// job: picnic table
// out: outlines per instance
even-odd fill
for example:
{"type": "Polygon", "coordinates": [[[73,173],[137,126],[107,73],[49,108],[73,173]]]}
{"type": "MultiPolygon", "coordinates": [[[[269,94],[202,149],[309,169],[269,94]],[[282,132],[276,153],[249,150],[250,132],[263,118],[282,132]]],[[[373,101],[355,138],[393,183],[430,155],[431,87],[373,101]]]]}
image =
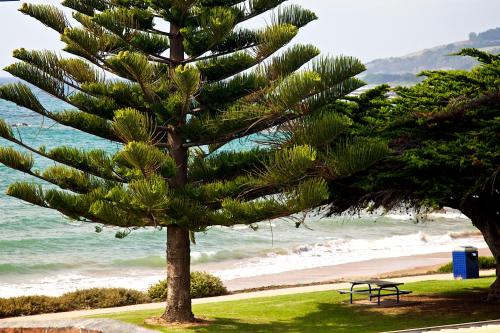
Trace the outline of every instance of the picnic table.
{"type": "Polygon", "coordinates": [[[354,303],[353,302],[353,295],[356,294],[368,295],[369,302],[374,298],[377,298],[377,304],[380,305],[381,297],[392,296],[397,296],[397,304],[400,300],[400,295],[404,295],[412,293],[411,291],[399,289],[399,286],[403,285],[404,283],[390,281],[378,280],[362,280],[360,281],[351,281],[351,286],[350,290],[339,290],[339,294],[350,294],[350,304],[354,303]],[[360,285],[367,285],[369,289],[354,289],[354,287],[360,285]],[[386,293],[382,293],[382,291],[387,291],[386,293]]]}

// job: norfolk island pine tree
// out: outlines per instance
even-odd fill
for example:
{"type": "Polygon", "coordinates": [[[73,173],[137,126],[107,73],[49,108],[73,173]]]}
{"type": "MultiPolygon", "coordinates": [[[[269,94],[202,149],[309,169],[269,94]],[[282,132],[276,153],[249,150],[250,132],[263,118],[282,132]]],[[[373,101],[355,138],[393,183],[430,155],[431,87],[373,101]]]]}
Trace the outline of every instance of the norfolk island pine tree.
{"type": "Polygon", "coordinates": [[[4,121],[0,122],[0,136],[24,148],[26,153],[7,147],[0,148],[0,163],[42,180],[48,187],[28,182],[12,183],[6,194],[39,206],[55,210],[72,219],[97,224],[96,230],[106,227],[120,227],[119,238],[136,228],[166,228],[168,293],[166,310],[162,318],[169,322],[189,322],[194,320],[189,292],[190,246],[195,234],[212,226],[252,225],[259,221],[289,217],[322,204],[328,199],[328,183],[363,170],[385,156],[389,148],[384,142],[348,137],[345,130],[351,124],[346,117],[324,111],[323,107],[361,87],[364,83],[353,77],[365,69],[357,59],[349,57],[319,57],[318,49],[310,45],[287,46],[301,28],[317,18],[315,14],[298,6],[283,4],[286,0],[66,0],[61,3],[72,10],[72,20],[68,19],[60,8],[48,5],[23,4],[20,10],[58,32],[69,58],[50,51],[14,50],[14,57],[20,61],[7,67],[6,71],[70,105],[70,110],[56,112],[45,109],[26,83],[17,83],[0,86],[0,97],[61,124],[119,144],[121,148],[115,155],[102,150],[64,146],[51,149],[32,147],[21,140],[4,121]],[[254,30],[241,27],[242,23],[267,12],[271,13],[269,26],[254,30]],[[227,143],[251,137],[259,142],[258,148],[230,150],[227,143]],[[35,155],[53,160],[57,164],[42,171],[34,170],[35,155]],[[170,23],[169,31],[158,29],[160,22],[170,23]]]}

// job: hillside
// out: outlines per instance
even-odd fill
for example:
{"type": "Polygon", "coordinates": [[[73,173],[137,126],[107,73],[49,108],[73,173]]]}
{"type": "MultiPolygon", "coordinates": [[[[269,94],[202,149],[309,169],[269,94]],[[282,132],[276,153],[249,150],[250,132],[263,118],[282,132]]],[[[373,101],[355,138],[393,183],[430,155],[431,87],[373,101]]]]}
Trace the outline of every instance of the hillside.
{"type": "Polygon", "coordinates": [[[469,34],[469,39],[465,41],[456,42],[413,53],[402,57],[394,57],[383,59],[379,59],[372,61],[367,64],[367,71],[363,74],[362,78],[369,83],[373,84],[390,83],[401,83],[416,82],[420,79],[414,75],[424,70],[455,69],[471,69],[476,63],[473,59],[465,57],[450,56],[464,48],[472,48],[486,49],[494,53],[500,53],[500,28],[495,28],[478,34],[474,33],[469,34]]]}

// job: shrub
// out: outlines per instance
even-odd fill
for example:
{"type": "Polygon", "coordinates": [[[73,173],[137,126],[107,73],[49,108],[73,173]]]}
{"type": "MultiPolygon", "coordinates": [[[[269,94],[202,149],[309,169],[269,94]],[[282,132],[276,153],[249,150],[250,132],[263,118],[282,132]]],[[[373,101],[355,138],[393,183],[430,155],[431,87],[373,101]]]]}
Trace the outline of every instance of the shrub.
{"type": "MultiPolygon", "coordinates": [[[[482,269],[495,269],[496,267],[496,262],[494,257],[480,257],[478,258],[479,264],[479,268],[482,269]]],[[[451,262],[447,264],[440,267],[437,271],[441,273],[449,273],[453,272],[453,263],[451,262]]]]}
{"type": "Polygon", "coordinates": [[[0,318],[21,316],[38,314],[43,313],[60,312],[66,310],[56,301],[56,297],[40,296],[22,296],[20,297],[16,297],[4,299],[0,299],[0,318]]]}
{"type": "Polygon", "coordinates": [[[0,318],[59,312],[68,311],[122,306],[146,303],[150,301],[149,297],[143,292],[118,288],[92,288],[94,289],[81,290],[67,293],[59,297],[39,296],[25,296],[2,299],[0,297],[0,318]]]}
{"type": "MultiPolygon", "coordinates": [[[[190,291],[192,299],[193,298],[211,297],[224,295],[228,293],[227,289],[219,278],[208,273],[204,272],[191,272],[191,287],[190,291]]],[[[164,301],[167,297],[167,280],[161,280],[149,288],[147,293],[151,299],[158,301],[164,301]]]]}
{"type": "Polygon", "coordinates": [[[480,269],[496,269],[496,261],[494,257],[479,257],[479,265],[480,269]]]}
{"type": "Polygon", "coordinates": [[[93,289],[80,290],[67,293],[59,297],[59,301],[68,309],[76,310],[79,309],[90,309],[99,308],[116,307],[129,305],[142,304],[150,301],[149,297],[144,293],[136,290],[117,288],[102,289],[98,288],[91,288],[93,289]]]}
{"type": "Polygon", "coordinates": [[[191,287],[190,292],[192,298],[213,297],[227,294],[228,292],[221,280],[217,277],[205,272],[191,272],[191,287]]]}
{"type": "Polygon", "coordinates": [[[451,262],[448,263],[438,268],[437,272],[442,273],[449,273],[453,272],[453,263],[451,262]]]}
{"type": "Polygon", "coordinates": [[[147,291],[148,296],[153,300],[156,301],[162,301],[166,300],[167,296],[167,280],[165,279],[160,281],[159,281],[155,284],[151,285],[147,291]]]}

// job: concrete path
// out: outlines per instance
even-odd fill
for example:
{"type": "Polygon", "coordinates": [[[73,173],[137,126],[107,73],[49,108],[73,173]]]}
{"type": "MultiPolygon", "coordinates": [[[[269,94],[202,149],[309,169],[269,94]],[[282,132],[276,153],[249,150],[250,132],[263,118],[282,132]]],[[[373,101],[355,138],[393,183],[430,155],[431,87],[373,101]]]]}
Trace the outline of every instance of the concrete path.
{"type": "Polygon", "coordinates": [[[451,325],[439,326],[422,328],[405,330],[386,332],[383,333],[500,333],[500,320],[489,320],[491,321],[474,322],[451,325]]]}
{"type": "Polygon", "coordinates": [[[50,321],[52,320],[42,321],[22,322],[17,325],[7,322],[0,322],[0,332],[2,328],[43,328],[73,328],[100,331],[104,333],[157,333],[159,331],[142,328],[137,326],[114,320],[108,319],[81,319],[77,320],[73,319],[74,320],[62,320],[50,321]]]}
{"type": "Polygon", "coordinates": [[[486,326],[476,327],[466,328],[452,329],[454,328],[445,329],[437,331],[435,332],[444,333],[499,333],[500,331],[500,325],[484,325],[486,326]]]}
{"type": "MultiPolygon", "coordinates": [[[[123,312],[147,310],[160,310],[165,307],[165,303],[153,303],[149,304],[145,304],[121,307],[67,312],[45,314],[30,316],[0,319],[0,323],[8,323],[13,324],[26,322],[69,319],[109,314],[123,312]]],[[[350,287],[348,282],[336,283],[310,286],[286,288],[235,294],[217,297],[194,299],[192,304],[203,304],[220,302],[241,300],[264,297],[269,297],[313,292],[343,289],[350,287]]],[[[435,275],[426,275],[395,278],[390,278],[390,280],[405,283],[416,282],[430,280],[453,280],[452,274],[437,274],[435,275]]],[[[481,271],[481,276],[490,276],[496,273],[492,270],[481,271]]]]}

